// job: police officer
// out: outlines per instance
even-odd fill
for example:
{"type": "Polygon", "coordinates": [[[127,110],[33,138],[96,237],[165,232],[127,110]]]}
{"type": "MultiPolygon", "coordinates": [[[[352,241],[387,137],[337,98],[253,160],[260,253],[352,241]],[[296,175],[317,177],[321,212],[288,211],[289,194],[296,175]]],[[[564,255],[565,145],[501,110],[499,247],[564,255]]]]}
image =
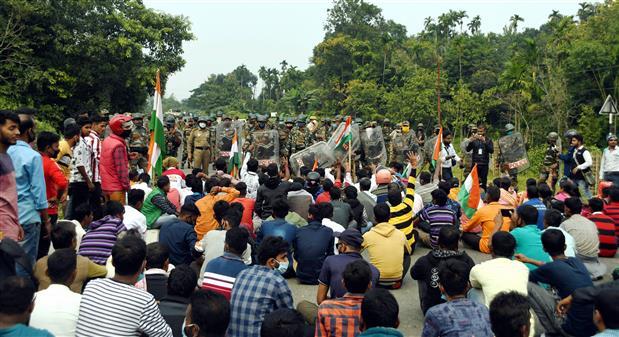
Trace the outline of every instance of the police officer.
{"type": "Polygon", "coordinates": [[[132,120],[134,124],[134,128],[130,136],[129,141],[130,152],[135,152],[139,155],[134,159],[130,160],[131,169],[147,170],[148,161],[146,159],[148,151],[149,135],[147,130],[143,125],[143,114],[139,113],[133,113],[132,116],[132,120]]]}
{"type": "Polygon", "coordinates": [[[416,136],[416,140],[418,144],[420,147],[424,147],[425,142],[426,138],[424,127],[424,124],[422,123],[418,123],[417,127],[416,136]]]}
{"type": "MultiPolygon", "coordinates": [[[[393,128],[391,122],[389,118],[384,118],[383,121],[382,126],[381,128],[385,145],[385,148],[388,150],[390,149],[391,140],[391,136],[390,136],[393,130],[393,128]]],[[[387,162],[391,162],[391,157],[389,151],[386,152],[388,152],[387,162]]]]}
{"type": "Polygon", "coordinates": [[[280,156],[285,157],[289,157],[291,153],[291,143],[290,139],[293,127],[294,127],[294,117],[287,117],[285,120],[284,127],[279,129],[278,128],[279,140],[280,152],[280,156]]]}
{"type": "Polygon", "coordinates": [[[188,156],[191,151],[188,145],[188,141],[192,131],[193,131],[195,124],[193,119],[194,118],[190,116],[186,118],[186,122],[184,127],[183,130],[183,157],[182,164],[185,165],[186,163],[186,167],[190,167],[191,165],[190,160],[188,163],[188,156]]]}
{"type": "MultiPolygon", "coordinates": [[[[501,151],[501,147],[499,146],[498,160],[498,164],[500,172],[503,172],[508,174],[512,182],[512,186],[517,187],[517,178],[518,174],[516,170],[510,170],[506,161],[501,151]]],[[[514,124],[508,123],[505,126],[506,136],[512,135],[515,130],[514,124]]]]}
{"type": "Polygon", "coordinates": [[[194,169],[199,168],[203,169],[204,172],[208,172],[208,169],[211,157],[211,134],[208,125],[208,117],[204,116],[200,116],[198,119],[198,127],[192,130],[187,143],[188,143],[189,154],[188,159],[194,169]]]}
{"type": "Polygon", "coordinates": [[[168,116],[165,120],[166,132],[165,136],[166,142],[166,156],[172,156],[176,157],[178,154],[178,149],[181,145],[183,136],[181,132],[176,129],[175,120],[174,116],[168,116]]]}
{"type": "Polygon", "coordinates": [[[243,152],[247,151],[254,152],[255,143],[256,139],[255,140],[254,132],[257,132],[264,131],[268,130],[267,124],[268,120],[267,116],[262,114],[257,116],[257,122],[256,127],[253,131],[249,133],[245,139],[245,141],[243,144],[243,152]]]}
{"type": "Polygon", "coordinates": [[[309,133],[306,127],[305,120],[305,115],[300,114],[297,119],[296,127],[292,130],[290,138],[291,143],[291,154],[293,154],[304,149],[309,146],[309,133]]]}
{"type": "Polygon", "coordinates": [[[558,180],[559,158],[560,150],[557,144],[559,137],[558,133],[554,132],[550,132],[547,136],[547,147],[544,156],[542,166],[540,170],[540,181],[546,182],[550,178],[551,180],[549,184],[554,194],[556,184],[558,180]]]}

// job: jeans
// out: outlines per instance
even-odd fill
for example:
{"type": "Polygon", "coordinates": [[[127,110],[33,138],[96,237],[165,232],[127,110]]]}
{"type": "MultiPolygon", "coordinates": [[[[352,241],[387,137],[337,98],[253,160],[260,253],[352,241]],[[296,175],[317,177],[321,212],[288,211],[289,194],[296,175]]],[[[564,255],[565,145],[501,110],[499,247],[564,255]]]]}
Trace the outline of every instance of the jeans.
{"type": "Polygon", "coordinates": [[[591,190],[590,192],[590,187],[584,179],[580,179],[576,180],[575,178],[574,183],[580,188],[578,189],[582,189],[584,195],[587,200],[591,199],[592,197],[591,190]]]}
{"type": "Polygon", "coordinates": [[[453,177],[452,169],[451,167],[445,168],[443,166],[442,171],[442,179],[445,181],[450,181],[453,177]]]}
{"type": "MultiPolygon", "coordinates": [[[[37,256],[39,243],[40,232],[41,222],[34,223],[24,224],[23,223],[22,227],[24,231],[24,236],[23,240],[19,242],[26,254],[26,255],[32,266],[35,264],[37,256]]],[[[17,269],[17,275],[22,276],[29,276],[27,272],[18,264],[17,269]]]]}
{"type": "Polygon", "coordinates": [[[603,180],[606,181],[610,181],[615,186],[619,186],[619,172],[605,172],[603,176],[603,180]]]}
{"type": "Polygon", "coordinates": [[[481,237],[478,235],[474,233],[464,232],[461,237],[462,241],[471,248],[476,249],[474,250],[480,251],[479,245],[480,243],[481,237]]]}

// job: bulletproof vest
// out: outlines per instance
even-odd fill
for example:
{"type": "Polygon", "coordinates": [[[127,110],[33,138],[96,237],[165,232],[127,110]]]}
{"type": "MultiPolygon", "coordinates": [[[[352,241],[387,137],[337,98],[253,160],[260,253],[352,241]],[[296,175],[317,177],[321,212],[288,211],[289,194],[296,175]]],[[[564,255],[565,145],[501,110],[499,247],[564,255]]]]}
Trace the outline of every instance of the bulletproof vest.
{"type": "MultiPolygon", "coordinates": [[[[582,148],[575,151],[575,153],[576,165],[580,165],[584,163],[585,161],[584,156],[584,152],[587,151],[586,147],[582,147],[582,148]]],[[[591,170],[590,167],[587,168],[581,171],[584,173],[588,172],[591,170]]]]}
{"type": "Polygon", "coordinates": [[[549,145],[547,148],[543,161],[543,165],[548,166],[555,164],[557,162],[557,158],[558,152],[557,147],[554,145],[549,145]]]}

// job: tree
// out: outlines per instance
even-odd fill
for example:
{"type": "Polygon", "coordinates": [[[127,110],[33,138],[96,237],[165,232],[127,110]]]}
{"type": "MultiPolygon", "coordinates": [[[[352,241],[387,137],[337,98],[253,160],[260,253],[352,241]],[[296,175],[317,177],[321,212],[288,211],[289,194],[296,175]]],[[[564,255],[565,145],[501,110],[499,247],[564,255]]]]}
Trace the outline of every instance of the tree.
{"type": "Polygon", "coordinates": [[[513,34],[517,33],[517,29],[518,25],[519,22],[523,22],[524,20],[522,17],[517,14],[514,14],[514,15],[510,17],[510,23],[508,31],[511,34],[513,34]]]}
{"type": "Polygon", "coordinates": [[[481,21],[481,19],[479,15],[476,15],[467,25],[468,28],[472,35],[476,35],[480,33],[481,21]]]}
{"type": "Polygon", "coordinates": [[[0,94],[17,103],[37,107],[42,113],[42,117],[57,123],[64,117],[84,112],[95,112],[105,108],[114,112],[137,111],[153,89],[156,70],[160,68],[164,85],[169,75],[182,68],[185,62],[182,58],[182,43],[193,38],[189,28],[190,24],[185,18],[157,12],[146,8],[139,0],[82,0],[76,1],[6,0],[0,8],[0,23],[7,25],[10,38],[3,43],[8,49],[0,58],[12,62],[0,62],[0,88],[12,87],[11,91],[0,94]]]}

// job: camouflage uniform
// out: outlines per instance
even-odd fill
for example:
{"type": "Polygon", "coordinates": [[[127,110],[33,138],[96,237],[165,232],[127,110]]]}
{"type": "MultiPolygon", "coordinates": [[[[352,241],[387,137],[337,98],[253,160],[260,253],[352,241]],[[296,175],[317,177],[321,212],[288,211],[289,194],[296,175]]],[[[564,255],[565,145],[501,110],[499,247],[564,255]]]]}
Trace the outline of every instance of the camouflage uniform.
{"type": "Polygon", "coordinates": [[[424,125],[421,123],[419,123],[417,127],[417,130],[415,135],[416,139],[416,143],[421,147],[423,148],[425,144],[426,138],[426,136],[424,130],[424,125]]]}
{"type": "Polygon", "coordinates": [[[311,145],[310,140],[309,133],[305,125],[305,115],[300,115],[297,120],[297,124],[295,128],[292,129],[290,136],[290,140],[291,144],[290,146],[291,150],[291,154],[295,153],[302,150],[311,145]]]}
{"type": "MultiPolygon", "coordinates": [[[[509,175],[513,187],[517,187],[518,173],[514,170],[509,169],[505,160],[501,152],[501,148],[502,147],[498,146],[498,157],[497,164],[500,172],[509,175]]],[[[505,125],[505,130],[507,135],[510,135],[515,129],[514,124],[509,123],[505,125]]]]}
{"type": "Polygon", "coordinates": [[[207,125],[207,117],[201,116],[198,122],[198,128],[193,129],[187,141],[189,153],[190,153],[189,158],[193,168],[201,168],[207,173],[210,161],[212,156],[211,153],[212,146],[211,135],[207,125]]]}
{"type": "Polygon", "coordinates": [[[178,155],[178,148],[181,146],[183,137],[182,133],[177,129],[175,127],[175,122],[174,117],[171,116],[166,118],[166,130],[165,134],[166,148],[166,156],[170,156],[177,157],[178,155]]]}
{"type": "Polygon", "coordinates": [[[551,179],[549,184],[554,194],[556,184],[558,180],[559,158],[560,153],[560,149],[556,143],[558,139],[558,134],[555,132],[550,132],[547,137],[548,145],[546,149],[542,165],[540,169],[540,181],[547,182],[550,177],[551,179]]]}
{"type": "Polygon", "coordinates": [[[468,124],[468,133],[466,138],[462,140],[460,144],[460,148],[462,152],[462,156],[464,165],[463,172],[463,177],[467,177],[472,169],[473,164],[472,159],[472,151],[467,151],[466,149],[469,143],[472,136],[477,133],[477,126],[474,124],[468,124]]]}
{"type": "Polygon", "coordinates": [[[184,166],[186,162],[187,163],[186,167],[190,167],[191,165],[192,164],[187,161],[188,160],[188,156],[190,152],[189,146],[188,145],[188,141],[191,134],[194,129],[194,122],[192,118],[190,118],[185,125],[183,129],[183,156],[182,163],[184,166]]]}
{"type": "Polygon", "coordinates": [[[386,147],[388,153],[387,160],[388,163],[392,160],[390,154],[390,149],[391,139],[390,134],[391,134],[393,130],[390,120],[386,117],[383,121],[383,124],[381,128],[382,130],[385,145],[385,149],[386,147]]]}
{"type": "Polygon", "coordinates": [[[256,141],[254,135],[254,131],[262,131],[271,129],[267,124],[267,117],[264,115],[259,115],[257,118],[257,123],[255,128],[249,132],[245,138],[242,148],[244,153],[248,151],[253,152],[255,146],[254,146],[256,141]]]}
{"type": "Polygon", "coordinates": [[[292,117],[288,117],[285,122],[285,127],[278,129],[279,138],[280,156],[288,157],[292,154],[291,149],[291,143],[290,139],[293,127],[294,127],[294,121],[292,117]]]}
{"type": "Polygon", "coordinates": [[[135,169],[146,170],[148,165],[147,157],[148,153],[149,133],[143,125],[143,115],[139,113],[134,113],[132,117],[135,125],[136,125],[132,132],[130,136],[129,143],[130,152],[135,152],[139,154],[138,158],[130,160],[130,168],[135,169]]]}

